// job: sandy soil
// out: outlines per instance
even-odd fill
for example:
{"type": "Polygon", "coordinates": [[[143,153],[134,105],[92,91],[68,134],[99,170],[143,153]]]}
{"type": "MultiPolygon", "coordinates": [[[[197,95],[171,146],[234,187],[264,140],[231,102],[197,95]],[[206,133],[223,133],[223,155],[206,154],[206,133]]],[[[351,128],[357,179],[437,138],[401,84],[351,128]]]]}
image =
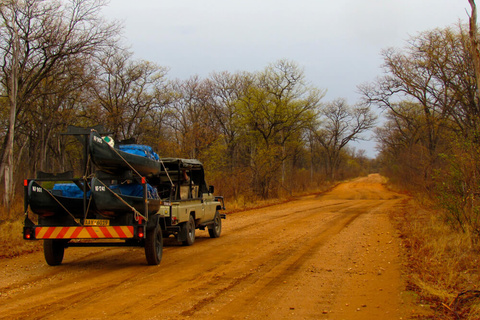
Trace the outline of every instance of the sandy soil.
{"type": "Polygon", "coordinates": [[[405,319],[409,308],[403,293],[404,285],[401,274],[401,251],[400,242],[388,218],[388,213],[402,204],[402,196],[384,189],[380,175],[371,176],[340,185],[324,195],[304,197],[284,204],[229,215],[223,222],[222,237],[210,240],[206,231],[197,231],[196,243],[190,247],[181,247],[169,239],[165,245],[163,259],[159,266],[147,266],[142,248],[70,248],[66,250],[63,265],[49,268],[40,252],[0,261],[0,319],[275,319],[405,319]]]}

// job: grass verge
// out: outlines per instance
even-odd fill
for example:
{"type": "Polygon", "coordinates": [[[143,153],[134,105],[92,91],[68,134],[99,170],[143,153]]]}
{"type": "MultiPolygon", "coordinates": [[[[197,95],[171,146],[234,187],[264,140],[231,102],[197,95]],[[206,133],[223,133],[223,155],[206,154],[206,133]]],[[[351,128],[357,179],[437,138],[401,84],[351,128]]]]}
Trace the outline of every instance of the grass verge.
{"type": "Polygon", "coordinates": [[[455,231],[442,221],[440,213],[421,206],[413,200],[409,199],[404,201],[402,208],[396,212],[392,213],[392,217],[401,234],[406,253],[407,289],[416,293],[418,298],[417,304],[430,306],[431,311],[426,314],[418,314],[412,317],[418,319],[459,319],[476,320],[480,319],[480,274],[479,270],[480,254],[479,245],[470,234],[455,231]]]}
{"type": "Polygon", "coordinates": [[[14,220],[9,220],[0,222],[0,258],[9,258],[23,254],[38,251],[42,249],[42,241],[27,241],[23,239],[23,220],[19,219],[14,220]]]}

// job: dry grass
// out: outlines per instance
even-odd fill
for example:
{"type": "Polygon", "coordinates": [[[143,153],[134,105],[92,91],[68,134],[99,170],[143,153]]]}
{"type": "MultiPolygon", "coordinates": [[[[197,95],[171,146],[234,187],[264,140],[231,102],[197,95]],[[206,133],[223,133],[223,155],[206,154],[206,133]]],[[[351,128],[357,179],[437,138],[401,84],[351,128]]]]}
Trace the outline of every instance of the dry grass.
{"type": "Polygon", "coordinates": [[[480,249],[478,244],[471,235],[455,231],[442,221],[440,213],[426,209],[411,200],[406,200],[402,209],[394,213],[393,217],[402,236],[404,245],[407,250],[407,264],[409,288],[417,293],[420,298],[419,303],[430,305],[434,314],[422,318],[429,319],[480,319],[480,275],[479,271],[480,249]]]}
{"type": "Polygon", "coordinates": [[[29,241],[23,240],[23,234],[22,236],[23,226],[23,220],[18,219],[16,220],[12,220],[4,221],[0,223],[0,258],[12,257],[26,253],[37,251],[42,248],[42,243],[39,241],[29,241]]]}
{"type": "Polygon", "coordinates": [[[38,241],[27,241],[23,239],[23,227],[24,215],[23,202],[21,198],[14,203],[9,213],[7,213],[3,207],[0,207],[0,258],[4,258],[17,256],[26,253],[37,251],[42,248],[42,242],[38,241]]]}

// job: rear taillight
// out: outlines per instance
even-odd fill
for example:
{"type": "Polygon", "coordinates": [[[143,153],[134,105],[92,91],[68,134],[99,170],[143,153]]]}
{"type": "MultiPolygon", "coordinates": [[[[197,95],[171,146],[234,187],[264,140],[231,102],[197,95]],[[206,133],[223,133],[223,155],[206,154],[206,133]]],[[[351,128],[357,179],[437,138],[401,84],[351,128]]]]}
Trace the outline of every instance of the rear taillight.
{"type": "Polygon", "coordinates": [[[35,239],[35,232],[34,228],[26,227],[24,227],[24,239],[28,240],[32,240],[35,239]]]}
{"type": "Polygon", "coordinates": [[[143,226],[139,226],[137,229],[137,234],[138,238],[144,238],[144,228],[143,226]]]}

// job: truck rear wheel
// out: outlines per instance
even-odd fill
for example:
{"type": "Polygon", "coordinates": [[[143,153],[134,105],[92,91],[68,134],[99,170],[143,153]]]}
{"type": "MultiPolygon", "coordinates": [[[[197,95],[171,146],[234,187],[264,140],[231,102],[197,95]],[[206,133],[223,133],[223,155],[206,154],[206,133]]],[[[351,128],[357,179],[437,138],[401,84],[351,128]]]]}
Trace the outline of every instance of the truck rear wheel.
{"type": "Polygon", "coordinates": [[[214,221],[213,225],[208,228],[208,231],[211,238],[216,238],[220,237],[221,233],[222,225],[221,218],[219,213],[218,210],[217,210],[214,217],[214,221]]]}
{"type": "Polygon", "coordinates": [[[46,261],[48,265],[53,266],[59,265],[62,263],[64,255],[65,246],[65,242],[62,240],[45,239],[43,244],[44,250],[44,256],[46,261]]]}
{"type": "Polygon", "coordinates": [[[186,246],[190,246],[194,244],[195,240],[195,221],[192,215],[190,215],[188,223],[187,221],[184,226],[183,226],[185,234],[185,240],[182,241],[183,245],[186,246]]]}
{"type": "Polygon", "coordinates": [[[156,265],[160,264],[163,254],[163,240],[162,231],[159,224],[155,228],[150,230],[147,230],[145,244],[145,254],[148,265],[156,265]]]}

